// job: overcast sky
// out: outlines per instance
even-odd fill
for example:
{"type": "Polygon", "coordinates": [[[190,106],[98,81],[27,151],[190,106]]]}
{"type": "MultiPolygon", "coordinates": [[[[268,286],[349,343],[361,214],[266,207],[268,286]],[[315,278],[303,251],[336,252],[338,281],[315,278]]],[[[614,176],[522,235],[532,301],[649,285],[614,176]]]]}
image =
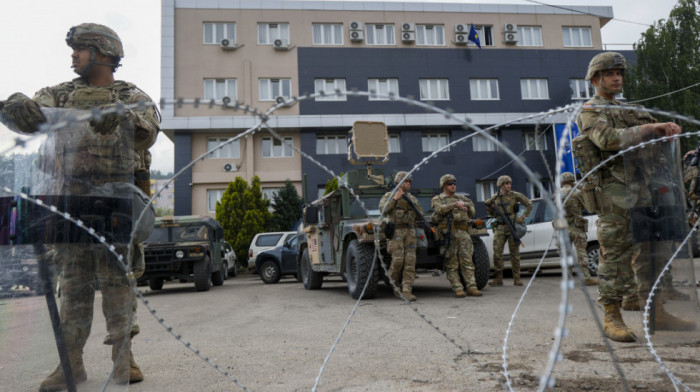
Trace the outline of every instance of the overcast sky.
{"type": "MultiPolygon", "coordinates": [[[[77,76],[71,69],[70,49],[65,45],[65,36],[71,26],[86,22],[102,23],[112,28],[120,35],[125,47],[125,58],[114,77],[134,83],[146,92],[156,101],[160,99],[160,1],[152,0],[29,0],[19,1],[2,1],[0,8],[0,44],[3,54],[0,64],[0,99],[5,99],[14,92],[21,92],[31,96],[40,88],[72,79],[77,76]]],[[[542,3],[558,5],[612,6],[615,18],[602,29],[603,44],[631,44],[639,40],[641,33],[656,20],[667,18],[676,1],[672,0],[551,0],[542,3]]],[[[155,146],[151,148],[153,159],[152,169],[170,173],[173,169],[173,144],[161,133],[155,146]]],[[[507,0],[495,1],[483,0],[479,1],[436,1],[441,2],[535,4],[525,0],[507,0]]]]}

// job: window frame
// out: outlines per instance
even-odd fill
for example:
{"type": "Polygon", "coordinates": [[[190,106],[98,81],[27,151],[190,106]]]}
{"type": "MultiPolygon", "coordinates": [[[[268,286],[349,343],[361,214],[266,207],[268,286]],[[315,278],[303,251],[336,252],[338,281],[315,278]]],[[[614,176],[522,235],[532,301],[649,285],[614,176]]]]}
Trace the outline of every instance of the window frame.
{"type": "MultiPolygon", "coordinates": [[[[427,153],[432,153],[439,150],[450,143],[450,138],[449,133],[443,132],[431,132],[427,133],[423,133],[421,136],[421,144],[422,152],[427,153]],[[434,138],[437,142],[437,148],[433,149],[431,146],[431,142],[434,138]],[[444,144],[441,143],[443,137],[445,140],[444,144]],[[427,142],[428,149],[426,149],[426,138],[427,142]]],[[[450,148],[448,148],[441,151],[450,151],[450,148]]]]}
{"type": "Polygon", "coordinates": [[[258,25],[257,34],[257,45],[274,45],[274,41],[277,39],[287,40],[287,42],[290,42],[290,27],[289,23],[285,22],[261,22],[257,23],[257,27],[258,25]],[[278,27],[275,38],[271,35],[271,26],[274,25],[278,27]],[[265,37],[268,38],[264,41],[261,40],[261,29],[264,25],[265,31],[265,37]],[[279,27],[286,26],[286,29],[279,27]]]}
{"type": "Polygon", "coordinates": [[[523,151],[546,151],[548,148],[547,135],[546,131],[538,134],[535,130],[531,131],[522,131],[521,135],[523,144],[523,151]],[[535,148],[529,148],[534,140],[535,148]]]}
{"type": "Polygon", "coordinates": [[[400,153],[401,151],[400,134],[390,134],[388,135],[389,149],[389,153],[400,153]],[[396,149],[392,149],[392,140],[395,141],[396,149]]]}
{"type": "Polygon", "coordinates": [[[548,78],[520,78],[521,92],[521,100],[549,100],[548,82],[548,78]],[[536,82],[536,89],[535,89],[538,93],[538,95],[533,97],[531,93],[533,93],[532,82],[536,82]],[[539,93],[543,91],[547,94],[545,97],[540,96],[539,93]],[[527,85],[527,89],[522,88],[524,81],[527,85]],[[541,88],[541,82],[544,82],[544,89],[541,88]],[[526,95],[526,90],[528,94],[526,95]]]}
{"type": "Polygon", "coordinates": [[[326,93],[325,96],[316,96],[314,101],[347,101],[347,95],[345,94],[338,95],[335,93],[336,89],[339,89],[337,85],[341,80],[343,85],[341,90],[343,93],[347,92],[346,83],[345,78],[314,78],[315,95],[321,92],[319,91],[323,91],[326,93]],[[330,91],[326,88],[329,81],[333,81],[334,86],[330,91]],[[318,84],[319,80],[323,82],[324,88],[321,90],[318,89],[318,84]]]}
{"type": "Polygon", "coordinates": [[[470,94],[470,100],[477,101],[500,100],[500,95],[498,79],[496,78],[475,78],[469,80],[470,94]],[[487,82],[486,86],[487,88],[487,93],[492,93],[492,82],[495,82],[496,92],[495,97],[490,96],[486,98],[481,97],[481,93],[482,87],[479,82],[487,82]],[[479,93],[477,97],[475,97],[474,90],[475,85],[478,93],[479,93]]]}
{"type": "MultiPolygon", "coordinates": [[[[472,141],[472,152],[497,152],[501,150],[498,143],[492,141],[481,134],[477,133],[471,137],[472,141]]],[[[498,135],[496,134],[490,133],[494,138],[498,140],[498,135]]]]}
{"type": "Polygon", "coordinates": [[[222,101],[224,97],[228,97],[234,103],[237,99],[237,78],[203,78],[204,95],[203,93],[204,100],[209,101],[213,99],[216,101],[222,101]],[[225,93],[222,97],[218,97],[216,93],[217,91],[217,83],[223,80],[225,93]],[[213,86],[212,91],[214,93],[214,97],[207,97],[207,82],[213,82],[213,86]],[[233,95],[231,95],[231,84],[234,84],[233,91],[233,95]]]}
{"type": "Polygon", "coordinates": [[[338,155],[347,154],[348,150],[348,140],[346,135],[316,135],[316,155],[338,155]],[[329,148],[331,145],[330,140],[334,140],[332,144],[334,147],[335,152],[329,152],[329,148]],[[319,147],[319,142],[322,142],[324,151],[320,151],[319,147]],[[341,142],[344,144],[344,148],[337,148],[342,145],[341,142]]]}
{"type": "Polygon", "coordinates": [[[370,24],[365,24],[365,41],[368,46],[396,46],[396,37],[394,24],[380,23],[374,23],[370,24]],[[377,34],[377,26],[381,26],[382,31],[383,30],[388,27],[392,30],[389,34],[388,29],[383,32],[384,39],[389,39],[393,42],[381,43],[369,42],[380,35],[377,34]]]}
{"type": "Polygon", "coordinates": [[[368,91],[370,93],[367,100],[374,101],[387,101],[392,100],[388,97],[392,95],[395,97],[399,97],[399,87],[398,78],[368,78],[368,91]],[[386,94],[382,93],[380,87],[383,81],[386,85],[386,94]],[[373,95],[371,91],[375,91],[377,95],[373,95]],[[392,87],[395,87],[395,91],[392,91],[392,87]],[[380,95],[385,95],[386,97],[380,95]]]}
{"type": "MultiPolygon", "coordinates": [[[[241,159],[240,138],[228,144],[228,145],[225,149],[221,148],[207,155],[207,159],[241,159]],[[237,151],[236,156],[221,156],[223,151],[226,149],[230,152],[234,147],[237,151]]],[[[226,137],[221,138],[215,137],[207,137],[207,151],[212,149],[211,143],[215,143],[217,146],[228,141],[231,137],[226,138],[226,137]]]]}
{"type": "Polygon", "coordinates": [[[284,142],[274,137],[262,137],[261,140],[261,158],[270,158],[274,159],[283,158],[294,158],[294,149],[286,143],[289,142],[293,145],[293,137],[284,137],[284,142]],[[280,143],[279,146],[281,147],[282,155],[275,155],[274,153],[276,145],[276,141],[280,143]],[[269,149],[269,156],[265,156],[265,145],[266,140],[272,143],[269,149]],[[288,150],[291,155],[286,155],[288,150]]]}
{"type": "Polygon", "coordinates": [[[312,46],[337,46],[344,44],[343,23],[312,23],[312,46]],[[332,43],[328,43],[326,38],[326,34],[324,31],[324,26],[331,26],[331,38],[333,41],[332,43]],[[321,26],[319,29],[321,36],[317,37],[316,32],[315,26],[321,26]],[[339,39],[335,36],[339,33],[339,39]],[[320,42],[317,42],[317,38],[319,38],[320,42]]]}
{"type": "Polygon", "coordinates": [[[498,192],[498,188],[496,185],[498,180],[485,180],[481,181],[475,181],[476,191],[476,202],[483,202],[489,199],[490,197],[498,192]],[[490,193],[485,193],[486,190],[490,193]]]}
{"type": "Polygon", "coordinates": [[[291,78],[259,78],[259,93],[258,100],[263,102],[268,101],[275,101],[277,97],[283,97],[286,99],[290,99],[292,86],[291,85],[291,78]],[[279,83],[278,88],[279,91],[275,94],[273,86],[273,81],[277,81],[279,83]],[[263,98],[263,92],[265,89],[271,96],[271,98],[263,98]],[[285,88],[284,85],[286,81],[288,93],[286,96],[284,93],[285,88]],[[263,87],[263,82],[267,82],[268,86],[263,87]]]}
{"type": "Polygon", "coordinates": [[[591,82],[584,79],[570,78],[569,81],[570,94],[572,100],[588,100],[592,98],[595,94],[595,89],[591,82]],[[585,94],[586,92],[585,96],[581,97],[581,83],[583,83],[585,94]]]}
{"type": "MultiPolygon", "coordinates": [[[[480,44],[482,46],[494,46],[493,29],[493,25],[474,25],[476,31],[479,38],[480,44]],[[481,38],[484,37],[484,39],[481,38]]],[[[471,46],[476,47],[476,43],[468,40],[467,46],[471,46]]]]}
{"type": "Polygon", "coordinates": [[[588,48],[593,47],[591,28],[590,26],[562,26],[562,43],[564,47],[583,48],[588,48]],[[572,38],[574,36],[574,32],[577,32],[578,37],[580,41],[580,45],[575,45],[572,38]],[[568,37],[570,41],[568,45],[566,41],[567,36],[564,31],[569,30],[568,37]],[[587,37],[582,36],[584,31],[587,32],[587,37]],[[584,44],[584,38],[587,38],[588,44],[584,44]]]}
{"type": "Polygon", "coordinates": [[[542,47],[543,45],[542,30],[542,26],[536,25],[527,25],[523,26],[518,26],[518,41],[516,46],[523,47],[542,47]],[[529,43],[531,44],[524,44],[524,30],[528,30],[529,32],[530,39],[537,38],[540,44],[529,43]],[[538,33],[536,37],[532,37],[534,32],[538,33]]]}
{"type": "Polygon", "coordinates": [[[445,35],[445,30],[444,25],[440,24],[416,24],[415,29],[416,42],[416,46],[446,46],[445,35]],[[428,41],[429,36],[427,32],[429,30],[433,30],[435,33],[435,42],[433,43],[428,41]]]}
{"type": "Polygon", "coordinates": [[[449,90],[449,78],[419,78],[419,83],[420,101],[450,101],[449,90]],[[438,82],[437,87],[437,92],[439,96],[441,92],[445,92],[446,97],[435,97],[430,96],[426,97],[424,95],[424,91],[431,93],[430,82],[438,82]],[[422,88],[423,82],[427,83],[426,88],[422,88]]]}
{"type": "Polygon", "coordinates": [[[235,46],[237,37],[236,30],[236,22],[202,22],[202,43],[206,45],[220,45],[220,43],[224,38],[229,39],[230,45],[235,46]],[[212,36],[212,42],[207,42],[207,24],[214,29],[210,32],[212,36]],[[221,38],[217,40],[217,33],[219,28],[222,28],[221,38]],[[233,29],[233,33],[230,35],[228,31],[229,25],[232,25],[233,29]]]}
{"type": "Polygon", "coordinates": [[[206,190],[207,194],[207,209],[209,213],[215,213],[216,211],[216,202],[220,202],[222,198],[224,193],[225,193],[226,189],[208,189],[206,190]],[[211,205],[211,195],[218,195],[218,198],[214,201],[213,205],[213,209],[210,209],[211,205]]]}

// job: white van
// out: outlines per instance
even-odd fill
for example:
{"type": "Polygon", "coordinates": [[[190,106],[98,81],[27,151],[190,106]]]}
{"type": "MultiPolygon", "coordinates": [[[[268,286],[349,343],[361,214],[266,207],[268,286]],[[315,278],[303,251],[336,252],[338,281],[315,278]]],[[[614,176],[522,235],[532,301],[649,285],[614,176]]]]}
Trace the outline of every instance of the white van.
{"type": "Polygon", "coordinates": [[[249,270],[256,270],[255,261],[259,253],[266,250],[282,245],[289,237],[298,235],[296,231],[289,231],[285,232],[276,232],[260,233],[256,235],[251,242],[248,254],[248,266],[249,270]]]}

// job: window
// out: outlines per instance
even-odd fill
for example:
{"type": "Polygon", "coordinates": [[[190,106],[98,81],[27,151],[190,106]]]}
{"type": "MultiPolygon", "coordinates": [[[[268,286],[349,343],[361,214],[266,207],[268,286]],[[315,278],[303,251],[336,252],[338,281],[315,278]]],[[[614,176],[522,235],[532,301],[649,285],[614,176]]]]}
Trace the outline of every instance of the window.
{"type": "Polygon", "coordinates": [[[237,84],[236,79],[204,79],[204,99],[209,100],[213,99],[220,100],[226,97],[230,98],[232,102],[237,100],[237,84]]]}
{"type": "Polygon", "coordinates": [[[274,196],[278,194],[279,188],[262,188],[262,194],[263,198],[264,198],[271,201],[271,203],[274,199],[274,196]]]}
{"type": "Polygon", "coordinates": [[[523,147],[524,150],[547,150],[547,137],[545,132],[536,133],[535,131],[525,131],[522,133],[523,147]]]}
{"type": "MultiPolygon", "coordinates": [[[[446,134],[426,134],[422,136],[422,152],[434,152],[444,147],[449,144],[449,136],[446,134]]],[[[449,152],[449,149],[444,150],[449,152]]]]}
{"type": "Polygon", "coordinates": [[[440,25],[416,25],[416,44],[424,46],[445,46],[444,33],[444,26],[440,25]]]}
{"type": "Polygon", "coordinates": [[[496,79],[470,79],[470,94],[472,100],[499,100],[498,80],[496,79]]]}
{"type": "Polygon", "coordinates": [[[217,189],[215,190],[207,190],[207,204],[208,212],[215,212],[216,210],[216,203],[221,200],[222,197],[225,191],[225,189],[217,189]]]}
{"type": "Polygon", "coordinates": [[[369,45],[395,45],[394,25],[388,24],[367,24],[366,27],[366,43],[369,45]]]}
{"type": "MultiPolygon", "coordinates": [[[[477,152],[492,151],[498,151],[498,144],[490,139],[480,134],[476,134],[471,138],[472,140],[473,151],[477,152]]],[[[492,134],[492,136],[497,137],[492,134]]]]}
{"type": "MultiPolygon", "coordinates": [[[[240,158],[240,139],[238,139],[212,152],[207,157],[213,159],[234,158],[240,158]]],[[[218,146],[226,142],[227,142],[228,138],[208,138],[207,145],[207,152],[218,146]]]]}
{"type": "Polygon", "coordinates": [[[389,153],[397,153],[401,152],[400,143],[400,139],[399,135],[389,135],[389,153]]]}
{"type": "Polygon", "coordinates": [[[313,45],[343,45],[342,24],[312,24],[312,39],[313,45]]]}
{"type": "Polygon", "coordinates": [[[549,99],[548,90],[547,79],[521,79],[521,95],[523,100],[528,100],[549,99]]]}
{"type": "Polygon", "coordinates": [[[315,89],[315,93],[325,92],[325,96],[317,96],[315,100],[318,101],[346,101],[348,97],[344,94],[337,95],[335,90],[340,90],[343,94],[346,90],[345,79],[314,79],[315,89]]]}
{"type": "Polygon", "coordinates": [[[293,156],[293,139],[290,137],[285,137],[283,142],[276,138],[266,137],[262,139],[262,157],[268,158],[291,157],[293,156]]]}
{"type": "Polygon", "coordinates": [[[540,26],[518,26],[519,39],[517,45],[518,46],[543,46],[542,41],[542,34],[540,26]]]}
{"type": "Polygon", "coordinates": [[[272,45],[276,39],[281,39],[289,41],[290,38],[289,33],[289,23],[258,23],[258,44],[265,45],[272,45]]]}
{"type": "Polygon", "coordinates": [[[419,83],[420,91],[420,100],[449,100],[449,90],[448,79],[420,79],[419,83]]]}
{"type": "Polygon", "coordinates": [[[589,99],[595,95],[595,91],[593,85],[589,82],[584,79],[569,79],[571,99],[589,99]]]}
{"type": "Polygon", "coordinates": [[[347,154],[348,148],[346,136],[317,136],[316,153],[320,155],[339,154],[347,154]]]}
{"type": "Polygon", "coordinates": [[[563,45],[566,47],[592,47],[591,32],[589,27],[562,27],[563,41],[563,45]]]}
{"type": "MultiPolygon", "coordinates": [[[[528,198],[532,199],[536,198],[540,198],[543,197],[538,187],[534,184],[533,184],[528,181],[527,186],[528,198]]],[[[551,185],[549,179],[541,179],[542,185],[545,190],[551,193],[551,185]]]]}
{"type": "Polygon", "coordinates": [[[497,182],[492,180],[486,181],[476,181],[476,196],[478,202],[484,202],[497,192],[497,185],[496,187],[497,182]]]}
{"type": "Polygon", "coordinates": [[[259,87],[260,91],[259,100],[262,101],[274,101],[277,97],[281,96],[288,99],[291,97],[291,79],[259,79],[259,87]]]}
{"type": "Polygon", "coordinates": [[[236,42],[235,23],[217,23],[205,22],[203,25],[203,44],[220,44],[223,39],[225,38],[229,40],[232,47],[236,42]]]}
{"type": "MultiPolygon", "coordinates": [[[[489,25],[487,26],[474,26],[477,33],[481,46],[494,46],[493,35],[493,27],[489,25]]],[[[467,45],[470,46],[477,46],[474,42],[468,40],[467,45]]]]}
{"type": "Polygon", "coordinates": [[[369,100],[389,100],[389,96],[393,96],[398,97],[399,93],[398,88],[398,79],[368,79],[368,90],[370,93],[369,100]],[[372,94],[373,91],[376,95],[372,94]]]}

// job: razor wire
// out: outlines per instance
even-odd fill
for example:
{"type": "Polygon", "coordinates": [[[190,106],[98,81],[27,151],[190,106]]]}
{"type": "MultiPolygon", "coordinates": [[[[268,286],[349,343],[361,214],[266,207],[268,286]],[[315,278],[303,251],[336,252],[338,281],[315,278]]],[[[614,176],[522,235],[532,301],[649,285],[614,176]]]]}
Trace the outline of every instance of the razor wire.
{"type": "MultiPolygon", "coordinates": [[[[308,94],[300,98],[293,98],[292,100],[276,105],[271,109],[263,113],[253,108],[252,111],[249,106],[242,107],[237,101],[234,107],[259,118],[262,121],[254,127],[249,129],[206,152],[176,173],[171,180],[166,183],[151,199],[148,203],[152,203],[159,194],[165,189],[181,174],[186,170],[192,167],[197,162],[206,158],[206,156],[217,149],[222,148],[227,144],[239,139],[244,136],[252,134],[259,130],[269,117],[277,108],[305,99],[309,99],[324,95],[324,93],[310,95],[308,94]]],[[[162,318],[157,318],[155,309],[151,307],[146,299],[142,296],[140,291],[132,288],[153,315],[166,329],[169,333],[175,337],[189,349],[194,352],[229,379],[245,390],[248,390],[238,383],[236,379],[232,378],[227,372],[223,372],[218,366],[212,362],[198,350],[194,349],[191,344],[182,339],[182,335],[176,333],[172,328],[167,326],[162,318]]],[[[420,169],[421,166],[427,164],[430,159],[447,150],[451,146],[466,140],[471,137],[479,133],[497,143],[501,144],[496,138],[477,127],[472,126],[468,118],[463,121],[463,127],[473,129],[473,133],[450,143],[439,150],[432,153],[427,157],[422,160],[412,168],[408,175],[420,169]]],[[[391,95],[390,94],[389,99],[400,101],[422,107],[427,110],[431,110],[443,114],[446,118],[459,121],[449,110],[444,110],[436,108],[429,104],[417,101],[412,101],[411,98],[403,98],[391,95]]],[[[528,170],[526,170],[526,165],[521,161],[519,157],[514,154],[504,145],[507,154],[517,163],[523,166],[523,169],[532,181],[533,179],[544,196],[549,194],[543,187],[536,175],[528,170]]],[[[645,328],[645,337],[656,361],[669,376],[674,385],[678,383],[688,390],[688,388],[681,383],[664,365],[662,360],[656,354],[648,334],[648,329],[645,328]]],[[[140,102],[138,105],[118,106],[112,110],[107,109],[102,112],[92,113],[86,118],[82,119],[76,119],[76,121],[83,121],[92,118],[99,118],[101,114],[104,114],[112,112],[123,113],[123,110],[133,108],[143,108],[147,103],[140,102]]],[[[190,100],[179,99],[174,101],[161,100],[161,105],[171,103],[176,105],[191,104],[197,107],[200,101],[198,99],[190,100]]],[[[663,274],[668,268],[672,260],[670,260],[655,283],[653,288],[647,301],[644,317],[646,328],[646,323],[648,316],[648,306],[658,282],[663,274]]],[[[419,310],[414,305],[409,302],[410,307],[429,324],[449,340],[451,339],[430,322],[431,321],[421,314],[419,310]]],[[[378,241],[378,232],[375,224],[375,255],[373,259],[373,268],[376,260],[382,258],[381,252],[379,252],[378,241]]],[[[361,295],[346,322],[341,332],[338,336],[337,340],[339,340],[343,332],[347,326],[364,294],[366,288],[366,284],[361,295]]],[[[562,327],[555,330],[555,336],[559,339],[566,337],[566,330],[562,327]]],[[[550,353],[550,362],[553,362],[561,356],[558,352],[559,348],[557,345],[557,349],[552,351],[554,354],[550,353]]],[[[3,155],[15,147],[23,145],[26,141],[18,139],[17,139],[14,146],[7,150],[0,152],[3,155]]],[[[62,213],[53,206],[49,207],[44,206],[44,208],[48,208],[55,213],[63,214],[66,219],[72,219],[67,213],[62,213]]],[[[565,320],[565,314],[571,311],[567,306],[560,306],[560,314],[565,320]]],[[[568,290],[571,289],[570,285],[562,283],[562,295],[564,299],[568,290]]],[[[553,369],[549,369],[541,379],[541,387],[544,380],[549,380],[553,369]]],[[[370,94],[377,95],[372,92],[368,93],[354,92],[344,92],[345,95],[366,95],[370,94]]],[[[366,207],[359,196],[353,193],[357,201],[359,201],[363,210],[367,213],[366,207]]],[[[310,159],[318,166],[325,167],[317,161],[305,153],[305,158],[310,159]]],[[[504,343],[504,369],[506,369],[507,363],[505,352],[505,348],[507,344],[507,337],[504,343]]],[[[527,117],[543,117],[554,112],[548,111],[537,115],[527,117]]],[[[267,126],[268,131],[276,137],[286,143],[283,139],[267,126]]],[[[565,271],[568,264],[572,263],[570,255],[566,262],[562,261],[565,271]]],[[[462,349],[452,338],[451,342],[456,345],[469,356],[469,350],[462,349]]],[[[112,244],[110,250],[116,255],[121,262],[123,256],[117,255],[114,251],[114,246],[112,244]]],[[[401,181],[392,191],[394,194],[403,181],[401,181]]],[[[10,188],[3,187],[3,190],[15,194],[10,188]]],[[[510,381],[507,376],[507,370],[503,371],[510,387],[510,381]]],[[[51,129],[42,126],[41,132],[45,132],[51,129]]],[[[80,221],[71,220],[80,228],[80,221]]],[[[143,211],[136,222],[138,223],[144,215],[143,211]]],[[[686,121],[690,121],[697,124],[698,122],[688,118],[685,118],[686,121]]],[[[110,245],[101,240],[100,242],[109,248],[110,245]]],[[[691,234],[696,230],[699,221],[695,225],[691,234]]],[[[559,245],[568,243],[565,238],[559,245]]],[[[514,319],[518,309],[512,316],[511,323],[514,319]]],[[[540,390],[552,385],[547,381],[545,387],[540,390]]],[[[500,124],[491,128],[496,128],[507,124],[500,124]]],[[[614,157],[611,157],[608,161],[602,163],[598,166],[602,166],[614,157]]],[[[558,167],[556,177],[558,179],[560,170],[558,167]]],[[[512,121],[513,122],[521,121],[526,117],[512,121]]],[[[632,148],[620,152],[619,155],[632,149],[632,148]]],[[[644,144],[652,144],[656,141],[650,141],[644,144]]],[[[557,109],[558,112],[570,109],[557,109]]],[[[383,262],[379,264],[386,270],[383,262]]],[[[321,370],[318,380],[319,380],[323,370],[323,366],[321,370]]],[[[686,134],[674,137],[679,137],[688,136],[686,134]]],[[[556,210],[560,212],[560,204],[556,210]]],[[[393,287],[396,288],[394,282],[391,282],[393,287]]],[[[63,124],[55,127],[65,126],[67,124],[63,124]]],[[[330,170],[326,170],[336,177],[330,170]]],[[[528,287],[533,283],[531,279],[528,287]]],[[[130,259],[127,265],[127,269],[130,264],[130,259]]],[[[567,121],[567,127],[571,126],[567,121]]],[[[687,242],[688,236],[683,242],[687,242]]],[[[668,114],[667,111],[661,114],[668,114]]],[[[347,185],[343,180],[343,185],[347,185]]],[[[38,199],[36,204],[40,204],[38,199]]],[[[324,361],[324,366],[328,362],[324,361]]],[[[213,106],[211,102],[209,107],[213,106]]],[[[33,202],[31,199],[27,201],[33,202]]],[[[524,292],[523,298],[526,296],[524,292]]],[[[302,153],[301,150],[296,150],[302,153]]],[[[313,387],[315,391],[316,386],[313,387]]],[[[226,103],[223,104],[227,107],[226,103]]],[[[84,230],[88,230],[86,227],[84,230]]]]}

